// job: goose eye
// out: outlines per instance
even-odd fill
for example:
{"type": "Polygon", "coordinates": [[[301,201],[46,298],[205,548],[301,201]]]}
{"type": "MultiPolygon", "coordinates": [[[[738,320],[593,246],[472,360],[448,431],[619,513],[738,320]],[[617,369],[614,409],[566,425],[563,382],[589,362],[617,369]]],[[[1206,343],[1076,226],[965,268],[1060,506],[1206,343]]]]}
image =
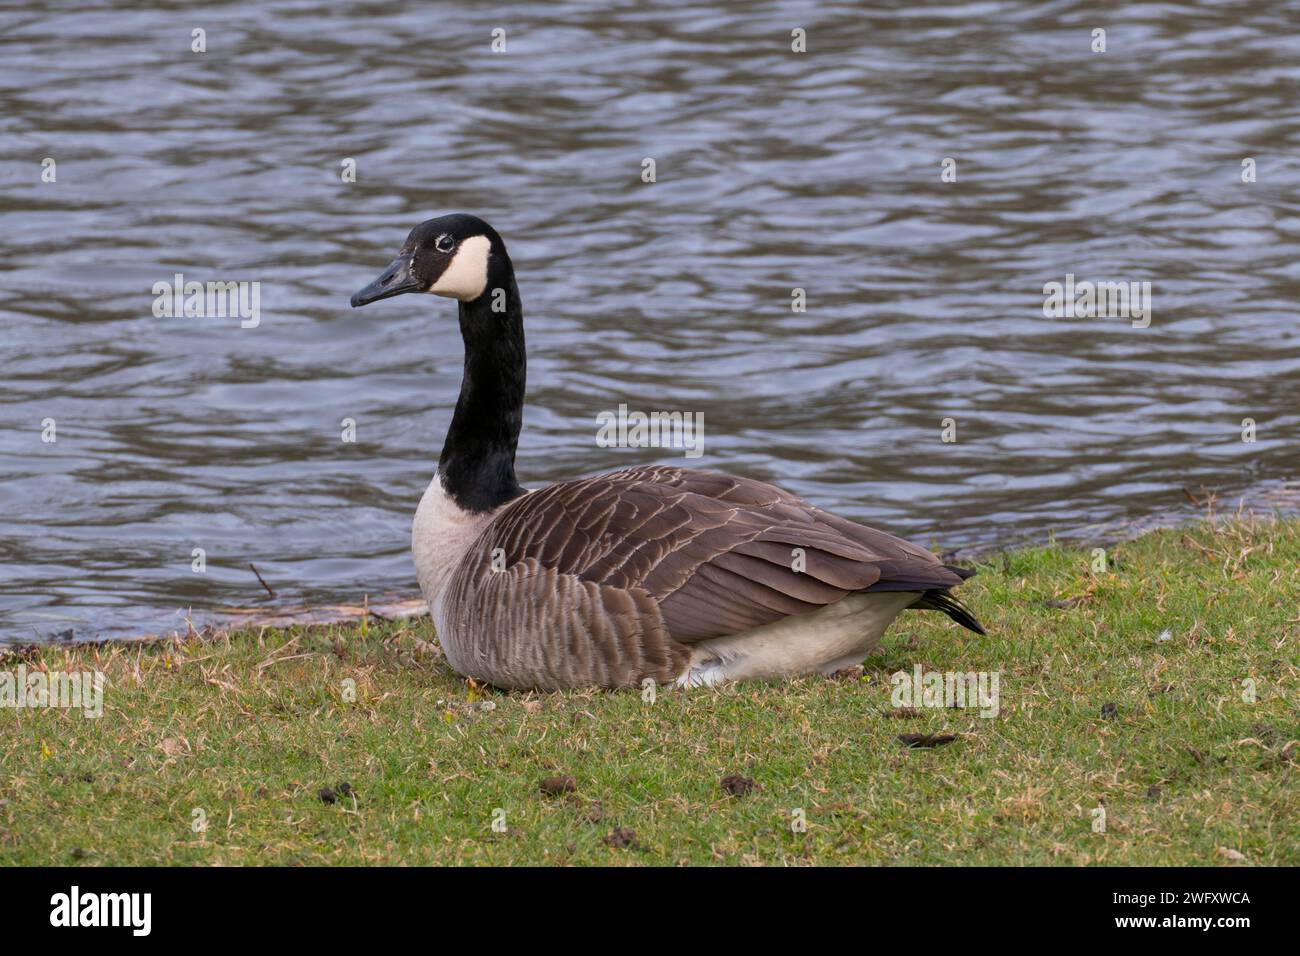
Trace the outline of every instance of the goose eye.
{"type": "Polygon", "coordinates": [[[438,237],[435,242],[435,247],[439,252],[446,253],[451,251],[454,246],[454,241],[449,235],[443,234],[438,237]]]}

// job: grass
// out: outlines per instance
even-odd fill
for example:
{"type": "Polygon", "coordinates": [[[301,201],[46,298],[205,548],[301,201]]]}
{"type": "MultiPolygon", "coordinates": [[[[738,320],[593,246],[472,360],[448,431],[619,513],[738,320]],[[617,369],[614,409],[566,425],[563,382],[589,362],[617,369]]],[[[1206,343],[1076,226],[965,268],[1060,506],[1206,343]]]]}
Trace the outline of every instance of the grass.
{"type": "Polygon", "coordinates": [[[0,669],[101,670],[106,676],[103,717],[89,720],[76,710],[0,709],[0,863],[13,864],[843,864],[1300,864],[1300,721],[1297,714],[1297,644],[1300,632],[1300,522],[1250,520],[1158,532],[1114,548],[1100,573],[1090,552],[1049,546],[991,558],[961,591],[990,631],[981,638],[930,612],[904,614],[859,676],[683,692],[661,689],[652,703],[636,691],[518,694],[475,687],[449,671],[427,622],[250,633],[146,647],[44,647],[0,660],[0,669]],[[888,675],[920,663],[926,670],[1000,673],[1000,714],[987,720],[971,709],[895,708],[888,675]],[[904,733],[956,735],[945,747],[907,748],[897,738],[904,733]],[[1093,831],[1103,806],[1106,830],[1093,831]]]}

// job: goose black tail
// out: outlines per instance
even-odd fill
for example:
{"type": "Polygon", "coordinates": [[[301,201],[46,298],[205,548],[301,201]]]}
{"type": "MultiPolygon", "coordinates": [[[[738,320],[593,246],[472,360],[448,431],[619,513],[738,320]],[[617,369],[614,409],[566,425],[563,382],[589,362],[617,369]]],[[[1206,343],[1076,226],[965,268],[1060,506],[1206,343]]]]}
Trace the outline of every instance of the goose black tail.
{"type": "Polygon", "coordinates": [[[985,635],[986,631],[970,611],[946,589],[932,589],[924,591],[921,599],[911,605],[911,609],[936,610],[941,611],[960,625],[980,635],[985,635]]]}

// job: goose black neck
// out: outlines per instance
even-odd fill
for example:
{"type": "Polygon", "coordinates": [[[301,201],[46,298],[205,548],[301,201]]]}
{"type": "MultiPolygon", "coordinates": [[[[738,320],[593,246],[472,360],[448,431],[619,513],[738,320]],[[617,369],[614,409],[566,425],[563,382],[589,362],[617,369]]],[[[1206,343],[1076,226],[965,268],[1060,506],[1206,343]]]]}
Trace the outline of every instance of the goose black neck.
{"type": "Polygon", "coordinates": [[[517,481],[514,466],[518,437],[521,429],[526,377],[526,360],[522,310],[513,272],[507,260],[499,263],[484,293],[477,300],[459,305],[459,318],[465,352],[463,381],[453,417],[440,457],[439,470],[444,490],[462,508],[476,512],[493,509],[524,493],[517,481]],[[495,298],[499,311],[492,310],[495,298]]]}

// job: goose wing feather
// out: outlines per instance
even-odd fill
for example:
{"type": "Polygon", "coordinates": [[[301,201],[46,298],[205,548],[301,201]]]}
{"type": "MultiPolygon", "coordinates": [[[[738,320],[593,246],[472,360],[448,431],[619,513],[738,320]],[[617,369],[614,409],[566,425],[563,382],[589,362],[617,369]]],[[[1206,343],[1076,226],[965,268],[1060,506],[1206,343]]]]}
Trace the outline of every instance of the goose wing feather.
{"type": "MultiPolygon", "coordinates": [[[[861,590],[924,590],[955,586],[962,579],[927,551],[891,535],[826,513],[769,484],[718,473],[668,466],[646,466],[552,485],[525,495],[508,505],[485,529],[472,551],[483,557],[502,553],[507,570],[525,563],[534,582],[543,571],[602,589],[651,597],[671,640],[687,643],[747,630],[791,615],[815,610],[861,590]],[[795,571],[795,549],[803,549],[803,570],[795,571]]],[[[488,561],[474,559],[472,577],[484,582],[488,561]]],[[[509,604],[525,600],[514,594],[509,604]]]]}
{"type": "Polygon", "coordinates": [[[450,632],[441,636],[449,659],[457,671],[482,678],[499,687],[551,690],[590,685],[613,687],[633,685],[649,677],[659,683],[671,682],[687,667],[691,649],[670,637],[653,598],[643,588],[626,589],[579,578],[542,565],[535,557],[526,557],[502,571],[483,573],[484,562],[467,563],[453,578],[448,601],[450,632]]]}

